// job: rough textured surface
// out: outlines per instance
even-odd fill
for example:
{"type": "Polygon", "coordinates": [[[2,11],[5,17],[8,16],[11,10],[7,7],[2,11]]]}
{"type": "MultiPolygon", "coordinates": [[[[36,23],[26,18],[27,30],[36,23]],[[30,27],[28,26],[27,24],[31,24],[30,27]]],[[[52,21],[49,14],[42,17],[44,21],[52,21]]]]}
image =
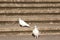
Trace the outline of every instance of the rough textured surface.
{"type": "Polygon", "coordinates": [[[0,7],[22,7],[20,8],[25,7],[60,7],[60,3],[7,3],[9,4],[5,3],[0,3],[0,7]]]}
{"type": "Polygon", "coordinates": [[[2,2],[60,2],[60,0],[0,0],[2,2]]]}
{"type": "Polygon", "coordinates": [[[5,31],[13,31],[11,30],[16,31],[17,29],[20,31],[24,31],[25,30],[26,32],[27,30],[24,29],[26,28],[22,28],[20,25],[19,27],[18,19],[21,18],[31,25],[32,28],[28,28],[27,27],[28,31],[31,30],[32,30],[33,26],[36,24],[38,26],[39,30],[52,30],[50,29],[55,30],[60,30],[60,26],[59,28],[60,24],[60,0],[0,0],[0,28],[1,26],[0,31],[2,30],[3,31],[7,30],[5,31]],[[21,29],[19,29],[19,28],[20,28],[21,29]]]}
{"type": "Polygon", "coordinates": [[[18,21],[19,19],[20,18],[21,18],[25,21],[59,21],[60,19],[60,15],[29,15],[25,14],[27,15],[8,15],[10,16],[6,15],[7,16],[4,15],[0,16],[0,21],[18,21]]]}
{"type": "Polygon", "coordinates": [[[13,36],[9,35],[7,36],[0,36],[0,40],[56,40],[60,40],[60,35],[45,35],[41,36],[37,39],[36,39],[32,36],[30,35],[26,35],[20,36],[22,35],[18,36],[13,36]]]}
{"type": "MultiPolygon", "coordinates": [[[[0,13],[56,13],[60,13],[60,8],[12,8],[8,7],[10,8],[2,8],[0,9],[0,13]]],[[[27,15],[28,14],[26,14],[26,15],[27,15]]]]}

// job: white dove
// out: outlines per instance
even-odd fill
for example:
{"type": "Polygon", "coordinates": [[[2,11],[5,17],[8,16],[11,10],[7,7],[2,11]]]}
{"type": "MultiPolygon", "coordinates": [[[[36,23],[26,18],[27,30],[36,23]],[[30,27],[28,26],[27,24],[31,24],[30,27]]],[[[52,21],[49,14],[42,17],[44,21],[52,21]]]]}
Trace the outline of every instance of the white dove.
{"type": "Polygon", "coordinates": [[[22,27],[23,26],[29,27],[31,25],[28,24],[20,18],[19,19],[19,23],[22,27]]]}
{"type": "Polygon", "coordinates": [[[38,38],[39,34],[39,30],[38,30],[37,26],[33,26],[35,27],[32,32],[32,35],[36,38],[38,38]]]}

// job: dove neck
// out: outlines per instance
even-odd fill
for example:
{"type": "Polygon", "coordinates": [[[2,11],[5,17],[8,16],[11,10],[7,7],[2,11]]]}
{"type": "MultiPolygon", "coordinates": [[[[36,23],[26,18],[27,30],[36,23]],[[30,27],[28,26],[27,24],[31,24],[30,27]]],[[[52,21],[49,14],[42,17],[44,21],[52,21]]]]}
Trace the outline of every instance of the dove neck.
{"type": "Polygon", "coordinates": [[[21,20],[20,17],[19,20],[21,20]]]}

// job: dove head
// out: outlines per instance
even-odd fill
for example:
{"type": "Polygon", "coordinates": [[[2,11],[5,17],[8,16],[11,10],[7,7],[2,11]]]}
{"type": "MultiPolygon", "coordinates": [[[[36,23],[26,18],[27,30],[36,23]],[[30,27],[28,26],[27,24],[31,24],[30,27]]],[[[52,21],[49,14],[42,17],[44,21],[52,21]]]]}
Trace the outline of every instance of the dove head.
{"type": "Polygon", "coordinates": [[[36,28],[37,28],[36,24],[35,27],[36,28]]]}

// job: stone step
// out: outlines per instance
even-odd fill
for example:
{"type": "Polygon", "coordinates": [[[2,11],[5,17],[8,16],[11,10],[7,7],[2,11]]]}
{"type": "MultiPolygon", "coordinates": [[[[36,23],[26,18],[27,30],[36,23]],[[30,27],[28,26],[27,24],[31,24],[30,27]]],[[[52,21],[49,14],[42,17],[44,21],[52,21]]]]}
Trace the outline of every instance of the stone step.
{"type": "MultiPolygon", "coordinates": [[[[0,28],[0,32],[3,32],[14,31],[26,32],[31,32],[33,29],[33,27],[28,28],[26,27],[16,27],[18,26],[12,27],[13,26],[9,27],[11,26],[7,27],[2,27],[0,28]]],[[[60,29],[60,27],[57,26],[53,28],[53,26],[49,27],[39,27],[38,29],[41,31],[45,31],[45,32],[50,30],[51,31],[59,31],[60,29]]]]}
{"type": "Polygon", "coordinates": [[[38,22],[41,21],[39,22],[43,21],[50,22],[48,21],[53,21],[60,22],[60,15],[0,15],[0,21],[18,21],[20,17],[21,19],[22,17],[22,20],[30,22],[29,21],[35,22],[34,21],[38,22]]]}
{"type": "Polygon", "coordinates": [[[10,7],[20,7],[18,8],[23,7],[60,7],[60,3],[0,3],[0,7],[7,7],[5,8],[10,7]]]}
{"type": "Polygon", "coordinates": [[[60,13],[60,8],[0,8],[0,13],[60,13]]]}
{"type": "Polygon", "coordinates": [[[26,22],[30,25],[30,29],[29,27],[24,27],[20,26],[18,22],[13,23],[15,22],[10,22],[6,23],[6,22],[2,24],[0,22],[0,31],[19,31],[24,32],[24,31],[28,32],[33,30],[35,25],[37,25],[39,30],[41,31],[42,30],[52,30],[50,31],[55,30],[60,30],[60,23],[54,23],[53,21],[51,25],[51,22],[47,23],[34,22],[26,22]]]}
{"type": "Polygon", "coordinates": [[[60,0],[0,0],[0,2],[60,2],[60,0]]]}

